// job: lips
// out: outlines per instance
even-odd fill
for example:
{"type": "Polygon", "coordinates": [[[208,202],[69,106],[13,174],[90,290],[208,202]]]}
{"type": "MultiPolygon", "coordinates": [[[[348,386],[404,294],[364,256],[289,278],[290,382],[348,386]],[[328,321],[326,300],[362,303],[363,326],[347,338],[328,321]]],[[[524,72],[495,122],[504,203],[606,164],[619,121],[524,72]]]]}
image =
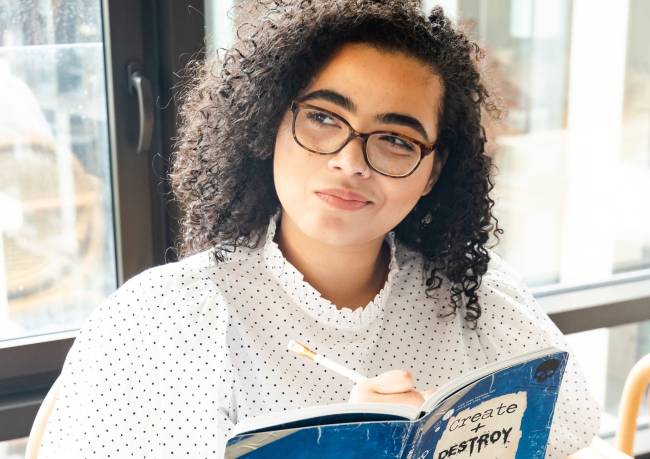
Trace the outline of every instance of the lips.
{"type": "Polygon", "coordinates": [[[371,201],[369,200],[362,194],[343,189],[323,189],[314,193],[331,208],[334,209],[351,212],[358,211],[371,205],[371,201]]]}
{"type": "Polygon", "coordinates": [[[363,195],[349,190],[341,189],[323,189],[316,192],[319,193],[324,194],[332,196],[348,201],[355,201],[365,203],[372,202],[363,195]]]}

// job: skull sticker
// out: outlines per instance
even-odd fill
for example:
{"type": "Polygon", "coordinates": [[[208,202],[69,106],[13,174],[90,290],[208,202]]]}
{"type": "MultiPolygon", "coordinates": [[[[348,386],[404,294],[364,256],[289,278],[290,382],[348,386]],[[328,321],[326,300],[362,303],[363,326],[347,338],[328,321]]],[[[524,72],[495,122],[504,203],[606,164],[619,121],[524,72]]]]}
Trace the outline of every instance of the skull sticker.
{"type": "Polygon", "coordinates": [[[546,361],[539,365],[535,371],[534,378],[537,383],[542,383],[553,376],[557,370],[559,366],[559,361],[555,359],[551,359],[546,361]]]}

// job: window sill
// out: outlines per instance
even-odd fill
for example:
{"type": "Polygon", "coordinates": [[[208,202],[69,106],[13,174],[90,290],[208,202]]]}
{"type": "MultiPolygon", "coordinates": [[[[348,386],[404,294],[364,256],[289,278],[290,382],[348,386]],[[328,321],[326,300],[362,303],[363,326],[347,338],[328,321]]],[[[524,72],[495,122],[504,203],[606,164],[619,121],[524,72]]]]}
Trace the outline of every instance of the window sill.
{"type": "Polygon", "coordinates": [[[612,327],[625,324],[650,320],[650,273],[644,271],[625,276],[617,276],[610,281],[599,284],[568,287],[556,286],[545,288],[534,289],[533,294],[543,308],[564,334],[580,332],[605,327],[612,327]]]}

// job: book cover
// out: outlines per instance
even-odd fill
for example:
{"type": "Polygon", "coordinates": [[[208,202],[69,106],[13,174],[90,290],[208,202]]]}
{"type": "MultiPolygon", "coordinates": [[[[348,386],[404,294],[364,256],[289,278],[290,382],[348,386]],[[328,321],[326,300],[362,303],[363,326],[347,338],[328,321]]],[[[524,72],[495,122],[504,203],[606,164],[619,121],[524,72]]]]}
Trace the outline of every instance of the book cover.
{"type": "MultiPolygon", "coordinates": [[[[371,457],[417,459],[460,459],[464,458],[539,459],[544,458],[556,401],[568,356],[566,352],[555,349],[548,349],[486,367],[470,373],[442,387],[419,410],[413,411],[408,407],[402,412],[388,409],[384,412],[374,403],[371,408],[349,404],[345,412],[337,413],[324,405],[320,416],[318,407],[314,407],[303,417],[295,416],[283,420],[283,414],[278,412],[272,425],[266,419],[251,430],[237,432],[227,441],[225,458],[329,458],[333,459],[371,457]]],[[[255,418],[249,425],[255,426],[255,418]]]]}

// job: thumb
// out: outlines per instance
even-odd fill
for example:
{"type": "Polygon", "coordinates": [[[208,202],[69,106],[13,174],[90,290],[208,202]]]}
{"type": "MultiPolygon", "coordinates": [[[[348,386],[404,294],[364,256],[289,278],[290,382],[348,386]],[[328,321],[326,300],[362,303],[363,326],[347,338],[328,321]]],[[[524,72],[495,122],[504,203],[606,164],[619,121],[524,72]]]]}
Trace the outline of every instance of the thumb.
{"type": "Polygon", "coordinates": [[[404,370],[390,370],[392,371],[385,372],[367,380],[367,387],[374,392],[384,394],[401,393],[408,392],[414,389],[414,385],[411,373],[404,370]]]}

